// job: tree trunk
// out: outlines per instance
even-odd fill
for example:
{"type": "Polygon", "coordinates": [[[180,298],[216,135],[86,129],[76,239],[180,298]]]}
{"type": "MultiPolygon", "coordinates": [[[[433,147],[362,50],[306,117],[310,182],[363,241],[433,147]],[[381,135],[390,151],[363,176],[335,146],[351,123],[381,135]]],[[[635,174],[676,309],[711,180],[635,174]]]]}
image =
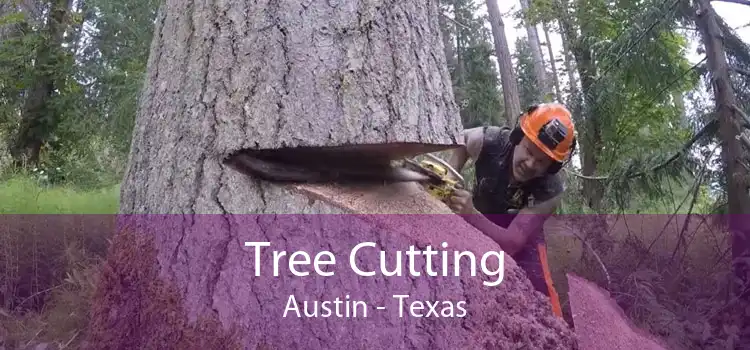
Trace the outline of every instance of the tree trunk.
{"type": "Polygon", "coordinates": [[[446,59],[446,61],[449,71],[455,70],[456,66],[456,62],[454,50],[454,45],[451,34],[450,27],[444,15],[440,14],[438,16],[439,20],[439,24],[441,29],[441,33],[443,41],[444,52],[446,59]]]}
{"type": "MultiPolygon", "coordinates": [[[[537,97],[539,102],[546,101],[550,98],[551,92],[549,81],[547,77],[545,65],[541,49],[541,46],[536,25],[526,23],[525,27],[527,32],[528,39],[534,64],[534,70],[537,81],[541,86],[540,90],[542,95],[537,97]]],[[[520,0],[521,7],[524,14],[529,10],[529,0],[520,0]]]]}
{"type": "MultiPolygon", "coordinates": [[[[596,74],[596,67],[592,57],[592,50],[583,41],[579,39],[570,20],[570,16],[565,9],[565,3],[561,1],[559,10],[561,14],[559,20],[563,34],[563,42],[567,41],[576,64],[581,82],[581,97],[575,97],[572,103],[579,113],[574,113],[579,130],[578,139],[582,161],[582,174],[588,176],[594,176],[598,165],[598,157],[601,152],[601,132],[598,120],[591,110],[594,103],[595,92],[592,90],[596,74]]],[[[583,193],[589,207],[598,213],[602,210],[603,188],[602,184],[599,180],[583,179],[583,193]]]]}
{"type": "Polygon", "coordinates": [[[517,117],[521,115],[520,98],[515,73],[514,73],[509,49],[504,29],[504,25],[497,2],[494,0],[486,0],[488,13],[494,39],[495,50],[498,62],[504,99],[505,115],[508,125],[514,125],[517,117]]]}
{"type": "Polygon", "coordinates": [[[748,181],[750,177],[743,164],[747,160],[746,153],[738,137],[745,137],[740,126],[742,119],[737,110],[737,102],[731,83],[729,70],[720,28],[717,21],[717,15],[708,0],[699,0],[696,23],[702,37],[707,57],[707,65],[710,73],[719,124],[719,134],[722,145],[722,156],[725,168],[726,180],[726,192],[728,196],[729,228],[732,235],[732,250],[734,291],[738,303],[729,309],[735,311],[735,321],[740,330],[737,344],[750,344],[750,263],[750,225],[744,215],[750,213],[750,197],[748,193],[748,181]]]}
{"type": "MultiPolygon", "coordinates": [[[[500,248],[461,219],[413,182],[387,186],[285,185],[247,176],[222,165],[222,156],[244,148],[276,150],[298,146],[317,147],[371,145],[375,149],[404,148],[392,157],[456,146],[461,124],[453,99],[438,26],[436,2],[394,0],[382,2],[351,2],[334,6],[326,2],[278,1],[270,5],[243,1],[216,3],[167,1],[160,12],[151,49],[144,91],[134,130],[130,160],[122,186],[121,207],[122,214],[157,213],[251,213],[268,215],[122,216],[122,227],[113,242],[92,309],[89,345],[96,349],[195,349],[228,348],[256,349],[449,348],[512,347],[568,349],[575,347],[570,329],[552,314],[548,301],[537,293],[512,260],[506,258],[503,284],[489,288],[468,272],[468,259],[461,260],[462,277],[361,277],[346,267],[350,250],[361,242],[375,242],[391,256],[397,251],[447,242],[450,248],[481,253],[500,248]],[[367,319],[283,316],[290,295],[298,302],[339,298],[368,302],[367,319]],[[271,250],[316,252],[330,249],[335,255],[335,275],[323,278],[313,271],[308,277],[292,276],[283,257],[279,276],[273,276],[271,250]],[[429,318],[401,316],[395,295],[408,294],[411,300],[465,300],[468,313],[462,322],[436,322],[429,318]],[[410,216],[402,221],[398,216],[314,215],[324,213],[433,213],[437,216],[410,216]],[[257,241],[272,243],[263,250],[260,277],[254,273],[255,250],[242,244],[257,241]],[[497,332],[498,325],[513,325],[505,332],[497,332]]],[[[378,252],[365,247],[358,265],[378,270],[378,252]]],[[[425,267],[418,263],[414,268],[424,274],[425,267]]]]}
{"type": "Polygon", "coordinates": [[[46,38],[38,49],[35,62],[35,76],[24,102],[19,129],[13,140],[10,148],[15,164],[19,166],[26,164],[34,164],[38,163],[41,149],[58,121],[58,116],[51,105],[51,101],[55,88],[55,62],[63,41],[63,35],[66,29],[64,22],[73,0],[54,0],[49,13],[45,36],[46,38]]]}
{"type": "MultiPolygon", "coordinates": [[[[465,85],[466,73],[465,58],[464,60],[463,50],[465,46],[464,36],[463,33],[463,29],[460,25],[456,24],[455,26],[456,34],[456,72],[455,74],[457,78],[458,85],[462,87],[465,85]]],[[[460,10],[458,1],[454,1],[454,7],[455,19],[458,23],[462,23],[462,18],[460,15],[461,11],[460,10]]]]}
{"type": "Polygon", "coordinates": [[[567,73],[569,82],[571,99],[569,99],[568,103],[571,104],[573,100],[578,93],[578,84],[575,73],[576,69],[574,65],[569,43],[565,35],[561,35],[561,40],[563,48],[565,69],[567,73]]]}
{"type": "Polygon", "coordinates": [[[553,81],[556,100],[561,103],[563,103],[563,100],[559,80],[557,73],[556,60],[555,61],[554,51],[552,47],[550,38],[549,33],[549,28],[548,24],[544,21],[543,27],[548,53],[550,57],[550,61],[552,72],[552,79],[553,81]]]}

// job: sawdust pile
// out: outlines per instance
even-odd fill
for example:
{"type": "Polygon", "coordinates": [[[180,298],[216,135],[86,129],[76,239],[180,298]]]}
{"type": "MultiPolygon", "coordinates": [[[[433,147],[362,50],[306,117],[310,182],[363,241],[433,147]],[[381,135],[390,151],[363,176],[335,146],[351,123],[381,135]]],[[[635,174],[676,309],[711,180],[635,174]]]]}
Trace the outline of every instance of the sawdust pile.
{"type": "MultiPolygon", "coordinates": [[[[181,249],[194,258],[186,263],[173,258],[174,250],[166,248],[165,243],[146,234],[128,232],[120,235],[113,243],[96,299],[88,342],[90,348],[187,349],[231,348],[250,349],[385,349],[408,348],[470,349],[578,349],[573,332],[564,321],[554,316],[546,298],[535,292],[520,268],[506,256],[504,281],[497,287],[483,287],[481,271],[475,276],[422,278],[418,277],[391,278],[358,276],[349,269],[347,252],[358,243],[372,240],[389,252],[413,245],[420,248],[445,242],[453,249],[474,252],[478,258],[486,251],[497,249],[493,242],[454,215],[415,216],[406,221],[403,216],[339,216],[336,220],[314,215],[297,218],[271,219],[252,217],[245,223],[233,217],[233,227],[242,227],[223,252],[222,262],[216,263],[210,255],[198,253],[212,240],[197,231],[185,230],[181,249]],[[388,302],[395,295],[409,295],[409,300],[466,300],[467,316],[462,318],[436,318],[400,317],[396,307],[388,306],[389,312],[372,311],[368,318],[310,318],[282,315],[291,294],[302,300],[328,300],[346,295],[375,304],[388,302]],[[250,252],[237,243],[250,240],[279,242],[288,253],[306,247],[324,247],[334,252],[341,266],[332,277],[253,276],[250,252]]],[[[307,186],[288,191],[289,203],[306,203],[289,209],[295,212],[326,213],[412,213],[448,214],[448,209],[425,193],[406,187],[357,190],[307,186]]],[[[361,254],[361,267],[378,268],[378,254],[361,254]]],[[[270,272],[270,257],[262,269],[270,272]]]]}

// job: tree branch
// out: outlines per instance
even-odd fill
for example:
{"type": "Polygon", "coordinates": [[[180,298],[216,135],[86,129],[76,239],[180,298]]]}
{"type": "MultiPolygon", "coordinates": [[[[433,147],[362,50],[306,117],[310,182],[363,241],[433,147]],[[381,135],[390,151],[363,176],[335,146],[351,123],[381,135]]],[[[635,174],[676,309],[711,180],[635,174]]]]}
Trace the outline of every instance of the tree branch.
{"type": "Polygon", "coordinates": [[[749,128],[750,128],[750,118],[736,105],[732,105],[731,107],[739,114],[742,119],[743,125],[744,127],[749,128]]]}
{"type": "Polygon", "coordinates": [[[750,77],[750,71],[736,67],[730,66],[730,69],[745,76],[750,77]]]}
{"type": "Polygon", "coordinates": [[[445,18],[454,23],[461,26],[466,29],[471,29],[471,28],[464,24],[459,22],[445,14],[446,13],[441,12],[440,15],[441,15],[445,18]]]}
{"type": "Polygon", "coordinates": [[[750,6],[750,0],[713,0],[711,1],[718,2],[716,1],[721,2],[734,3],[743,5],[750,6]]]}
{"type": "MultiPolygon", "coordinates": [[[[688,141],[684,144],[682,148],[665,161],[657,165],[646,171],[641,171],[630,175],[626,178],[631,179],[638,177],[643,176],[648,172],[653,172],[665,167],[677,159],[691,147],[696,142],[704,136],[715,132],[718,126],[718,120],[713,120],[707,124],[688,141]]],[[[565,170],[566,172],[582,179],[593,180],[606,180],[610,179],[610,176],[588,176],[566,169],[565,170]]]]}

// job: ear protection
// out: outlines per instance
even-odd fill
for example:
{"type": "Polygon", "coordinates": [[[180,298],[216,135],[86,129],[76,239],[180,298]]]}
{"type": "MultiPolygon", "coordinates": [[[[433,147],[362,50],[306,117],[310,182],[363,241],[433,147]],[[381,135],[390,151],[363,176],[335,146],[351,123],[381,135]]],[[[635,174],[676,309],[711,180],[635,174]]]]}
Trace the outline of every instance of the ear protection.
{"type": "MultiPolygon", "coordinates": [[[[525,117],[531,114],[539,108],[539,104],[529,107],[523,114],[517,118],[515,126],[512,130],[509,136],[510,141],[515,147],[519,144],[525,135],[523,131],[520,126],[520,120],[525,117]]],[[[559,172],[562,168],[565,165],[569,162],[575,149],[576,149],[577,139],[574,134],[572,141],[569,154],[565,161],[563,162],[554,161],[547,170],[547,173],[551,174],[555,174],[559,172]]],[[[554,119],[551,123],[556,122],[554,119]]]]}

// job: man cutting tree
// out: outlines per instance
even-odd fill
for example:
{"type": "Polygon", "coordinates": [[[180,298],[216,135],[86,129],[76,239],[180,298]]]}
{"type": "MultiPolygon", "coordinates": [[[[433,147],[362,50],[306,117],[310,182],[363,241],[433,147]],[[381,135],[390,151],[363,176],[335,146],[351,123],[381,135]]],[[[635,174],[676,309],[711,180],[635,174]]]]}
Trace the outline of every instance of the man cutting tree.
{"type": "Polygon", "coordinates": [[[476,184],[472,193],[458,189],[448,203],[453,211],[464,216],[467,221],[498,243],[503,250],[515,259],[527,274],[535,289],[549,296],[555,315],[562,317],[560,303],[552,282],[547,262],[545,239],[542,230],[543,222],[558,208],[564,188],[563,182],[557,174],[574,149],[575,145],[574,125],[569,111],[561,104],[541,104],[529,108],[519,119],[518,125],[514,128],[491,126],[468,129],[463,132],[465,146],[453,153],[449,163],[460,172],[470,157],[475,162],[476,184]]]}

